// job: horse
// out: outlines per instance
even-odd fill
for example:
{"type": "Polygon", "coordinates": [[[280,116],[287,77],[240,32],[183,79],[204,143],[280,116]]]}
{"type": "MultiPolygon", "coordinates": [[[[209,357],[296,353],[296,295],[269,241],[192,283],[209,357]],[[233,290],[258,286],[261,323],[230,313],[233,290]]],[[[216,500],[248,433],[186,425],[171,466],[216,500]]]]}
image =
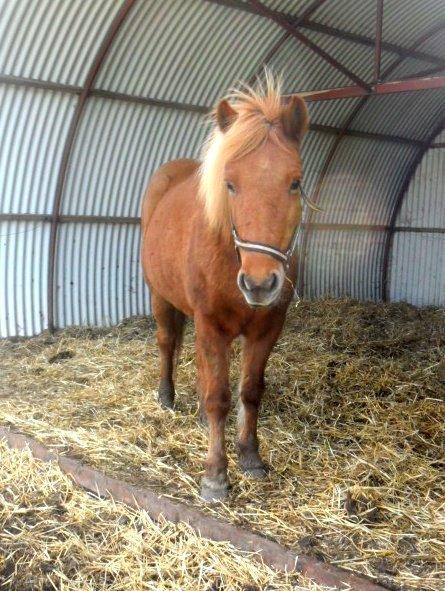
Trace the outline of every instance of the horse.
{"type": "Polygon", "coordinates": [[[150,289],[153,314],[157,325],[157,340],[160,353],[160,377],[158,397],[161,406],[173,408],[175,393],[173,377],[181,344],[185,317],[192,317],[194,322],[200,408],[208,427],[208,450],[200,494],[205,501],[226,499],[229,489],[225,443],[225,422],[230,408],[229,361],[231,343],[238,337],[242,337],[242,355],[239,397],[237,450],[239,467],[248,476],[262,478],[268,473],[259,453],[257,423],[261,399],[265,387],[264,374],[269,355],[282,330],[287,309],[293,297],[297,263],[296,247],[303,208],[301,145],[309,124],[308,112],[303,98],[297,95],[282,97],[280,83],[269,74],[256,88],[245,86],[234,90],[219,102],[211,114],[212,130],[203,148],[202,161],[183,159],[165,163],[152,176],[143,200],[141,261],[145,279],[150,289]]]}

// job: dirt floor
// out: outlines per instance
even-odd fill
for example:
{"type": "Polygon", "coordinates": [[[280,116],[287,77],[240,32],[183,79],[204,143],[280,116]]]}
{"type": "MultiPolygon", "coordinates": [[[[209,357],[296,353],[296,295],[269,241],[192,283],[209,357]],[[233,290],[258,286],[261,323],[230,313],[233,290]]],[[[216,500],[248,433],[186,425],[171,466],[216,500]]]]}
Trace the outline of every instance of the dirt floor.
{"type": "MultiPolygon", "coordinates": [[[[298,308],[290,310],[285,332],[271,357],[267,373],[267,389],[260,424],[261,451],[273,470],[265,481],[255,482],[244,478],[237,469],[235,449],[235,412],[231,415],[228,428],[230,476],[234,487],[229,502],[206,507],[199,498],[199,485],[206,449],[206,432],[197,421],[196,380],[192,328],[188,331],[177,379],[177,410],[163,411],[156,402],[158,357],[151,320],[134,318],[111,330],[68,329],[55,336],[44,335],[31,339],[1,342],[0,423],[32,435],[56,450],[84,460],[110,474],[173,496],[268,536],[297,550],[371,576],[390,587],[442,591],[445,587],[445,311],[419,310],[404,304],[385,305],[344,300],[325,300],[313,303],[302,302],[298,308]]],[[[237,350],[235,346],[232,376],[236,393],[237,350]]],[[[19,548],[16,553],[26,562],[26,552],[19,548]]],[[[279,589],[287,587],[264,586],[259,588],[279,589]]]]}

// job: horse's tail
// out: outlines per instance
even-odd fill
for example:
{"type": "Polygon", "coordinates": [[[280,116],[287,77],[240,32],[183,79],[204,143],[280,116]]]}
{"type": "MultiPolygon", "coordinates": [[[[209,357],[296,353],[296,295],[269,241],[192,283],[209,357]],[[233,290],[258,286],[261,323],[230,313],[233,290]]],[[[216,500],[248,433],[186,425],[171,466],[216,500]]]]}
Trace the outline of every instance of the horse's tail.
{"type": "Polygon", "coordinates": [[[144,234],[151,218],[159,202],[166,191],[198,170],[200,164],[198,161],[190,159],[179,159],[167,163],[161,166],[155,173],[151,179],[143,200],[142,211],[142,222],[143,232],[144,234]]]}

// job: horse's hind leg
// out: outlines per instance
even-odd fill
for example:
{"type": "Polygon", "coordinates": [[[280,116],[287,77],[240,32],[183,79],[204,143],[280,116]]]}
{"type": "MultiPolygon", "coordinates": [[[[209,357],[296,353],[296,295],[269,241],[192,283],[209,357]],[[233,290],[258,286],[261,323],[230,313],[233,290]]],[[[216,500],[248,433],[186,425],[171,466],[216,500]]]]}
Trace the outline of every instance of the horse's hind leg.
{"type": "Polygon", "coordinates": [[[239,464],[242,471],[251,477],[261,478],[266,475],[267,469],[259,454],[259,444],[257,434],[257,422],[262,395],[265,388],[264,373],[269,355],[280,333],[284,320],[284,315],[267,333],[258,334],[254,333],[247,335],[244,341],[242,356],[242,366],[240,386],[238,420],[239,433],[238,438],[238,448],[239,464]]]}
{"type": "Polygon", "coordinates": [[[160,381],[158,393],[158,398],[161,405],[167,408],[173,408],[175,395],[175,391],[173,377],[175,365],[182,341],[183,330],[185,317],[183,313],[178,310],[159,295],[152,291],[152,306],[153,312],[157,325],[157,340],[160,351],[161,362],[160,381]]]}

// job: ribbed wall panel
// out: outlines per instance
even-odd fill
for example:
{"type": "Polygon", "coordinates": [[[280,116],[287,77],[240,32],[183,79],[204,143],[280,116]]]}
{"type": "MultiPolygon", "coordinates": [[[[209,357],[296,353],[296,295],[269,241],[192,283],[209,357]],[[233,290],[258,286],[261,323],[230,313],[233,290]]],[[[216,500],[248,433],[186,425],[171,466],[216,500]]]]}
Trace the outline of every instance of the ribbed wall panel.
{"type": "Polygon", "coordinates": [[[271,47],[283,33],[279,26],[269,20],[245,12],[198,0],[164,0],[145,0],[138,3],[125,22],[107,58],[96,83],[96,87],[135,95],[202,105],[210,105],[238,79],[246,80],[254,73],[271,47]]]}
{"type": "Polygon", "coordinates": [[[289,38],[285,42],[269,62],[269,66],[275,71],[283,74],[284,82],[284,93],[292,93],[306,91],[345,85],[349,83],[349,79],[308,48],[299,43],[293,38],[289,38]]]}
{"type": "Polygon", "coordinates": [[[411,233],[395,233],[391,261],[390,299],[394,301],[405,301],[418,306],[432,306],[445,307],[445,264],[444,260],[445,246],[445,234],[411,233]]]}
{"type": "Polygon", "coordinates": [[[148,290],[144,282],[140,266],[140,230],[138,225],[120,224],[76,224],[66,223],[60,227],[57,267],[57,326],[62,327],[73,325],[106,326],[115,324],[124,318],[137,314],[148,314],[151,310],[148,290]]]}
{"type": "Polygon", "coordinates": [[[340,144],[330,167],[321,192],[319,203],[324,210],[322,214],[314,214],[314,221],[322,221],[328,223],[340,223],[373,224],[382,225],[387,224],[397,195],[413,160],[417,152],[415,148],[405,144],[352,137],[345,137],[340,144]]]}
{"type": "Polygon", "coordinates": [[[445,143],[445,130],[444,130],[435,138],[434,143],[445,143]]]}
{"type": "Polygon", "coordinates": [[[325,296],[342,297],[350,297],[362,300],[371,300],[378,301],[381,297],[381,268],[385,235],[383,232],[356,231],[313,230],[308,241],[304,281],[304,297],[312,299],[325,296]]]}
{"type": "Polygon", "coordinates": [[[302,153],[303,165],[303,181],[304,189],[308,196],[312,195],[315,189],[316,184],[325,161],[326,155],[329,151],[335,139],[333,135],[315,131],[309,131],[303,143],[302,153]]]}
{"type": "Polygon", "coordinates": [[[347,120],[349,116],[356,106],[361,100],[360,98],[348,98],[350,99],[345,99],[322,101],[316,101],[307,103],[312,123],[337,127],[342,127],[347,120]]]}
{"type": "Polygon", "coordinates": [[[429,136],[432,129],[445,111],[445,88],[413,92],[374,97],[370,97],[366,104],[355,119],[353,125],[354,129],[370,132],[378,132],[384,129],[386,134],[398,135],[409,138],[423,140],[429,136]]]}
{"type": "Polygon", "coordinates": [[[60,93],[0,85],[0,213],[51,213],[58,173],[65,141],[75,106],[76,97],[60,93]]]}
{"type": "MultiPolygon", "coordinates": [[[[397,222],[398,226],[445,228],[445,148],[428,150],[424,157],[413,178],[404,199],[397,222]]],[[[445,251],[443,264],[445,265],[445,251]]]]}
{"type": "Polygon", "coordinates": [[[122,0],[0,0],[0,73],[11,75],[75,85],[83,85],[89,69],[112,20],[122,5],[122,0]]]}
{"type": "MultiPolygon", "coordinates": [[[[395,232],[390,264],[390,298],[396,300],[403,300],[416,305],[422,306],[426,305],[445,306],[445,234],[424,232],[395,232]]],[[[445,229],[445,148],[428,150],[417,169],[406,194],[395,226],[445,229]]]]}
{"type": "Polygon", "coordinates": [[[0,337],[23,336],[38,334],[47,327],[47,267],[49,240],[49,223],[13,222],[0,222],[0,337]]]}
{"type": "MultiPolygon", "coordinates": [[[[286,93],[298,92],[321,89],[355,84],[352,80],[294,38],[289,38],[269,63],[275,71],[284,73],[286,93]]],[[[309,30],[304,30],[305,35],[316,44],[355,74],[365,80],[370,81],[373,73],[373,63],[374,55],[372,47],[366,46],[335,37],[309,30]]],[[[395,60],[394,55],[384,51],[381,60],[383,69],[395,60]]]]}
{"type": "Polygon", "coordinates": [[[130,216],[140,216],[140,205],[149,177],[161,164],[179,157],[197,157],[208,129],[204,115],[169,109],[104,99],[94,98],[89,101],[79,132],[67,180],[62,209],[65,214],[130,216]]]}
{"type": "Polygon", "coordinates": [[[289,15],[298,16],[302,14],[313,2],[313,0],[262,0],[263,4],[272,9],[289,15]]]}
{"type": "MultiPolygon", "coordinates": [[[[384,4],[383,27],[383,40],[405,46],[421,36],[440,19],[445,17],[445,3],[440,0],[395,0],[385,0],[384,4]]],[[[375,34],[376,4],[374,0],[361,1],[353,0],[338,0],[334,2],[325,2],[316,13],[314,20],[335,27],[373,38],[375,34]]]]}

